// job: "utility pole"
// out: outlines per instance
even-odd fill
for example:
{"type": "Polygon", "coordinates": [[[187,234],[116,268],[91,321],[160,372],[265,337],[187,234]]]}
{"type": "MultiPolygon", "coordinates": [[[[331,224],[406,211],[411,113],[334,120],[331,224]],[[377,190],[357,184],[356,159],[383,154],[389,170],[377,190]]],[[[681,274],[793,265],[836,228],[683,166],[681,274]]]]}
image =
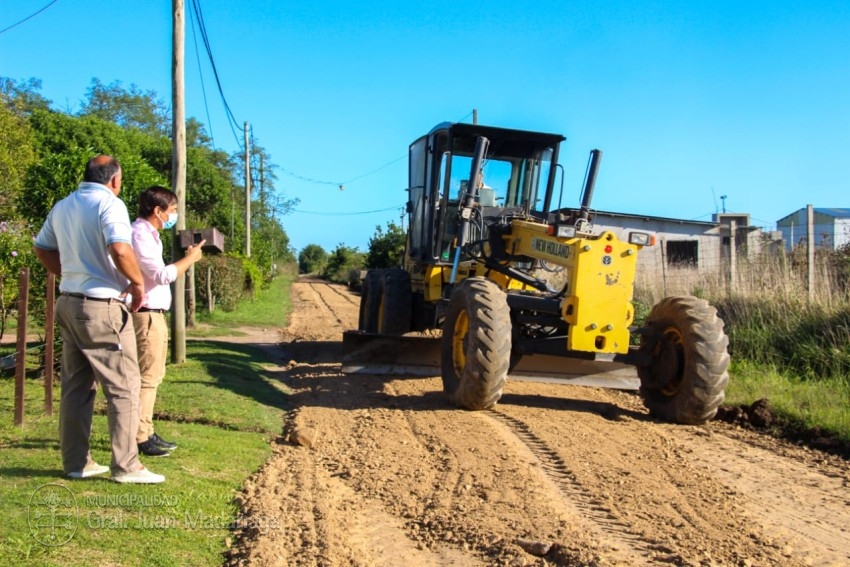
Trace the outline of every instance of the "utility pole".
{"type": "Polygon", "coordinates": [[[473,118],[473,124],[476,125],[478,124],[478,113],[477,109],[473,109],[473,114],[472,112],[473,118]]]}
{"type": "MultiPolygon", "coordinates": [[[[183,0],[172,0],[173,14],[172,47],[172,103],[173,113],[172,136],[172,187],[178,199],[178,219],[172,243],[172,253],[175,261],[183,257],[184,253],[177,237],[179,231],[185,229],[186,177],[186,141],[184,83],[184,45],[185,13],[183,0]]],[[[180,364],[186,361],[186,328],[185,295],[186,289],[185,278],[178,277],[173,286],[173,295],[171,325],[171,355],[172,363],[180,364]]]]}
{"type": "Polygon", "coordinates": [[[245,217],[246,233],[246,242],[245,247],[246,253],[246,257],[251,258],[251,188],[250,165],[250,152],[248,132],[249,130],[249,124],[246,120],[244,124],[245,168],[245,189],[246,211],[245,217]]]}

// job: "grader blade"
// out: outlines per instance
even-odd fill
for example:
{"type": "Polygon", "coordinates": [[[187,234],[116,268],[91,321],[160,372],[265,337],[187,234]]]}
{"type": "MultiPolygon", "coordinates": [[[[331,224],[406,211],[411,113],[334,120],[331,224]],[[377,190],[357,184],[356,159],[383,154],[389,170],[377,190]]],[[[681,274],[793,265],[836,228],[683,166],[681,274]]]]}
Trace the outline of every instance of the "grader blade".
{"type": "MultiPolygon", "coordinates": [[[[348,374],[435,377],[441,375],[441,338],[421,335],[392,336],[354,331],[346,331],[343,335],[343,354],[342,372],[348,374]]],[[[510,380],[579,385],[627,390],[638,390],[640,383],[635,368],[630,365],[604,360],[586,360],[538,354],[523,357],[508,375],[510,380]]]]}
{"type": "Polygon", "coordinates": [[[348,374],[392,375],[413,376],[440,376],[440,338],[417,335],[395,336],[353,331],[345,331],[343,335],[343,361],[342,372],[348,374]]]}

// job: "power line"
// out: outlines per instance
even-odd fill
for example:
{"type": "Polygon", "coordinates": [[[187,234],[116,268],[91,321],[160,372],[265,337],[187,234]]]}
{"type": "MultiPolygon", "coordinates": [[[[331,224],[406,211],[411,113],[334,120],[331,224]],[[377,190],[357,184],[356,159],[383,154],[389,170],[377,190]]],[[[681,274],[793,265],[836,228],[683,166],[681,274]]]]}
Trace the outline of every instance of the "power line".
{"type": "Polygon", "coordinates": [[[400,209],[404,207],[404,204],[392,207],[381,209],[368,211],[354,212],[319,212],[313,211],[293,210],[294,213],[309,214],[324,216],[351,216],[369,214],[400,209]]]}
{"type": "Polygon", "coordinates": [[[57,0],[53,0],[48,4],[34,13],[4,29],[0,30],[0,34],[4,33],[38,15],[59,1],[57,0]]]}
{"type": "Polygon", "coordinates": [[[238,147],[242,147],[237,134],[235,126],[239,124],[235,118],[230,108],[224,95],[219,75],[214,60],[208,36],[206,30],[202,12],[200,5],[200,0],[192,0],[192,5],[194,8],[194,13],[208,58],[211,64],[217,87],[229,121],[230,128],[236,141],[238,147]]]}
{"type": "Polygon", "coordinates": [[[195,32],[195,19],[190,17],[190,21],[192,28],[192,34],[199,74],[204,105],[205,109],[212,147],[215,148],[215,144],[208,104],[205,90],[205,86],[202,68],[201,68],[198,44],[195,32]]]}
{"type": "MultiPolygon", "coordinates": [[[[345,181],[337,181],[321,180],[300,175],[286,169],[280,168],[283,173],[297,179],[310,183],[322,185],[328,185],[337,186],[342,190],[346,184],[347,184],[373,174],[407,157],[408,154],[404,154],[377,168],[366,173],[356,176],[345,181]]],[[[473,110],[456,121],[461,122],[467,118],[473,115],[475,111],[473,110]]]]}
{"type": "Polygon", "coordinates": [[[338,186],[342,190],[346,184],[347,184],[378,172],[407,157],[407,153],[394,159],[375,169],[344,181],[334,181],[320,180],[299,175],[283,168],[280,168],[280,171],[294,178],[310,183],[324,185],[338,186]]]}

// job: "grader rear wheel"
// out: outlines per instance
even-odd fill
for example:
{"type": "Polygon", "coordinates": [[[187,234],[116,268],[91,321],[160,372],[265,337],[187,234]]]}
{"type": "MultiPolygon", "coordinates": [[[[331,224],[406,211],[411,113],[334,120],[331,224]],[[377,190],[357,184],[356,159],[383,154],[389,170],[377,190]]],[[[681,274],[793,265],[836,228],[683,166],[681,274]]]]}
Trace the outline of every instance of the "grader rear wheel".
{"type": "Polygon", "coordinates": [[[728,339],[723,329],[724,325],[714,308],[704,300],[690,296],[666,298],[654,306],[645,324],[652,332],[643,336],[640,351],[648,355],[651,360],[648,366],[638,366],[638,372],[641,382],[640,392],[651,415],[668,421],[685,424],[701,424],[714,417],[725,396],[724,389],[728,381],[729,355],[727,351],[728,339]]]}
{"type": "Polygon", "coordinates": [[[510,312],[504,292],[495,284],[484,278],[475,277],[464,280],[452,293],[445,319],[441,347],[442,376],[444,389],[451,402],[460,407],[473,410],[487,409],[493,407],[501,397],[510,363],[511,341],[511,329],[510,312]]]}
{"type": "Polygon", "coordinates": [[[359,312],[358,330],[373,333],[378,332],[378,314],[380,295],[380,285],[383,270],[369,270],[366,275],[363,282],[359,312]]]}
{"type": "Polygon", "coordinates": [[[399,267],[382,271],[377,313],[377,332],[382,334],[401,335],[411,330],[412,296],[410,278],[409,273],[399,267]]]}

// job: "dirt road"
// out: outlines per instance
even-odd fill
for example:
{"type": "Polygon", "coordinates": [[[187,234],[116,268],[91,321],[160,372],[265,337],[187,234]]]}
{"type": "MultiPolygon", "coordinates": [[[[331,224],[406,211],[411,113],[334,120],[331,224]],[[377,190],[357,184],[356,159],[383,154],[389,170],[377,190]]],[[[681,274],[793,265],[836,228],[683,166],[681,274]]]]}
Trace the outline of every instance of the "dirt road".
{"type": "Polygon", "coordinates": [[[269,345],[281,379],[292,391],[293,406],[273,458],[246,484],[242,498],[245,515],[272,520],[268,529],[238,532],[228,562],[232,565],[383,565],[387,566],[490,565],[703,565],[707,566],[850,565],[850,468],[845,461],[715,421],[700,427],[667,424],[650,419],[636,395],[614,390],[510,381],[496,411],[472,412],[451,408],[443,399],[440,380],[340,375],[341,331],[356,328],[359,297],[343,287],[305,280],[293,286],[294,314],[279,346],[269,345]],[[304,446],[285,441],[294,432],[304,446]]]}

